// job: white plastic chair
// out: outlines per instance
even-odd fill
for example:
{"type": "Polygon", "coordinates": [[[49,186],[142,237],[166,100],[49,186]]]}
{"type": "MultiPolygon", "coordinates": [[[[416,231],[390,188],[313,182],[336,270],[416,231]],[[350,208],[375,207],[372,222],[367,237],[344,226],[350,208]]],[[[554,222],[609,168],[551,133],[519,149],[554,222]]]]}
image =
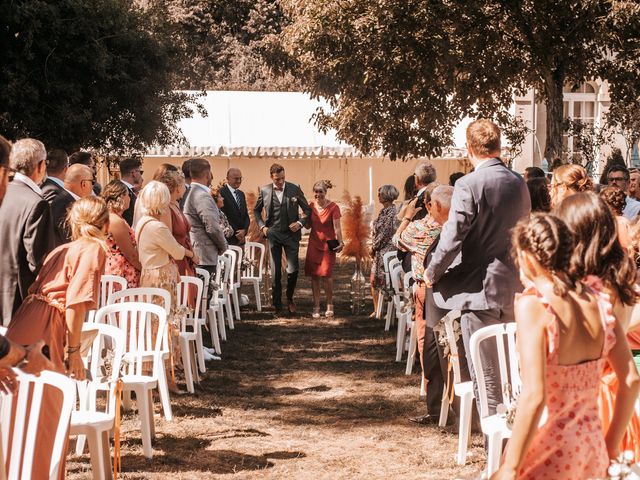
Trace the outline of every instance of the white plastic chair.
{"type": "MultiPolygon", "coordinates": [[[[390,276],[390,272],[389,263],[391,259],[397,259],[397,250],[386,252],[383,256],[383,263],[385,283],[386,288],[391,288],[390,276]]],[[[385,301],[384,300],[384,294],[381,289],[378,294],[378,299],[376,311],[376,319],[382,319],[382,313],[385,301]]],[[[387,316],[392,303],[388,302],[387,301],[387,316]]]]}
{"type": "Polygon", "coordinates": [[[218,318],[222,318],[224,314],[221,304],[211,304],[209,296],[210,274],[207,270],[200,268],[196,268],[196,275],[202,278],[204,286],[199,319],[201,323],[200,327],[204,326],[207,321],[213,347],[216,353],[220,356],[221,352],[220,337],[218,325],[218,318]]]}
{"type": "Polygon", "coordinates": [[[163,340],[167,327],[167,315],[165,309],[155,304],[134,302],[123,302],[105,306],[96,313],[96,323],[105,323],[116,326],[128,334],[128,340],[123,361],[125,365],[125,372],[121,377],[123,384],[123,390],[135,392],[141,423],[142,442],[144,456],[150,459],[153,455],[151,441],[155,434],[153,414],[153,407],[152,390],[159,387],[160,372],[164,373],[163,350],[163,340]],[[151,339],[152,317],[158,318],[158,333],[154,343],[151,339]],[[153,363],[150,375],[143,373],[146,364],[151,359],[153,363]]]}
{"type": "Polygon", "coordinates": [[[187,389],[189,393],[194,393],[194,377],[198,379],[197,374],[196,357],[201,372],[205,373],[206,369],[204,358],[204,345],[203,347],[200,317],[203,287],[203,283],[200,278],[188,276],[180,276],[181,280],[176,286],[177,291],[176,295],[178,307],[187,307],[190,294],[190,287],[194,286],[197,292],[196,297],[196,304],[186,318],[182,320],[180,328],[179,340],[187,389]]]}
{"type": "Polygon", "coordinates": [[[8,329],[8,327],[0,326],[0,335],[6,335],[6,333],[8,329]]]}
{"type": "Polygon", "coordinates": [[[230,301],[236,319],[240,319],[239,302],[239,297],[238,293],[239,287],[239,279],[237,279],[239,264],[238,251],[230,248],[224,252],[223,255],[231,260],[231,267],[229,271],[229,279],[226,285],[229,293],[230,301]]]}
{"type": "MultiPolygon", "coordinates": [[[[215,283],[217,287],[214,291],[211,301],[222,305],[225,313],[230,330],[234,330],[234,321],[232,300],[229,286],[231,281],[231,275],[233,271],[233,263],[234,253],[226,253],[218,256],[218,260],[215,283]]],[[[226,341],[226,330],[222,318],[220,326],[220,331],[222,339],[226,341]]]]}
{"type": "Polygon", "coordinates": [[[255,242],[246,242],[245,246],[244,255],[252,264],[242,272],[241,279],[241,284],[248,284],[253,286],[256,303],[257,311],[262,312],[261,291],[260,287],[263,282],[263,275],[265,251],[265,247],[263,244],[255,242]]]}
{"type": "Polygon", "coordinates": [[[509,323],[487,326],[475,332],[470,338],[470,352],[478,389],[481,417],[481,428],[487,439],[488,444],[487,457],[487,473],[489,477],[499,468],[503,440],[511,437],[511,431],[507,425],[504,417],[497,414],[489,415],[485,380],[481,354],[482,343],[489,340],[490,348],[497,348],[503,403],[508,403],[504,392],[507,382],[511,385],[512,391],[516,394],[521,390],[521,384],[515,338],[516,330],[516,323],[509,323]],[[507,345],[508,354],[505,350],[505,337],[507,345]]]}
{"type": "MultiPolygon", "coordinates": [[[[417,328],[415,328],[416,319],[414,319],[415,313],[415,307],[411,311],[411,315],[406,318],[406,329],[409,333],[409,338],[407,344],[407,349],[408,353],[405,371],[405,375],[411,375],[415,362],[417,351],[417,328]]],[[[417,285],[413,284],[411,287],[409,284],[411,277],[410,275],[405,275],[404,289],[406,298],[409,295],[414,295],[417,285]]]]}
{"type": "Polygon", "coordinates": [[[414,309],[409,307],[411,304],[408,298],[410,286],[409,286],[411,275],[403,271],[401,266],[395,268],[392,274],[392,283],[394,290],[394,306],[398,322],[397,326],[396,347],[396,361],[401,362],[404,352],[407,348],[406,335],[408,328],[412,328],[413,324],[412,318],[414,309]]]}
{"type": "Polygon", "coordinates": [[[4,467],[8,462],[4,452],[11,451],[10,466],[7,478],[12,480],[32,478],[32,472],[36,441],[38,437],[38,423],[42,415],[56,419],[57,423],[51,456],[48,479],[54,479],[58,478],[70,419],[76,396],[76,386],[73,380],[61,374],[50,371],[43,371],[38,377],[23,373],[19,369],[14,369],[19,381],[18,391],[16,395],[0,395],[0,422],[2,426],[0,442],[0,470],[4,473],[4,467]],[[44,387],[58,390],[62,395],[62,402],[59,411],[45,411],[42,404],[44,387]],[[9,431],[13,425],[13,435],[11,439],[11,448],[9,448],[9,431]],[[15,404],[16,411],[12,417],[12,410],[15,404]],[[31,401],[29,403],[29,395],[32,391],[31,401]]]}
{"type": "Polygon", "coordinates": [[[393,325],[400,311],[398,307],[401,301],[402,293],[402,285],[404,272],[400,263],[397,259],[393,259],[389,262],[390,270],[390,285],[393,292],[390,302],[390,306],[387,311],[385,326],[385,331],[389,330],[391,325],[393,325]]]}
{"type": "Polygon", "coordinates": [[[98,330],[98,334],[95,339],[85,361],[87,368],[91,374],[91,380],[77,382],[79,407],[72,412],[70,430],[70,435],[78,436],[76,444],[76,454],[80,455],[84,452],[85,441],[88,439],[93,478],[100,479],[111,477],[109,446],[109,432],[114,428],[116,398],[115,389],[120,373],[121,362],[125,347],[126,337],[124,332],[118,327],[101,323],[85,323],[82,331],[98,330]],[[107,396],[106,408],[104,412],[97,411],[96,404],[97,391],[105,391],[107,396]],[[110,374],[106,375],[106,367],[111,369],[110,374]]]}
{"type": "MultiPolygon", "coordinates": [[[[108,300],[108,304],[128,302],[136,302],[153,304],[159,300],[166,313],[165,323],[171,314],[172,302],[171,293],[164,289],[159,288],[141,287],[139,288],[132,288],[112,293],[108,300]]],[[[173,420],[168,385],[165,368],[162,368],[156,372],[158,383],[158,388],[164,415],[167,421],[173,420]]],[[[170,350],[168,336],[168,327],[163,330],[158,330],[158,338],[162,338],[160,353],[161,351],[162,362],[168,361],[170,356],[170,350]]],[[[151,323],[147,324],[148,329],[145,333],[146,344],[151,346],[152,338],[151,323]]],[[[128,394],[125,394],[124,406],[128,408],[129,404],[128,399],[128,394]]],[[[154,360],[155,353],[147,358],[144,360],[154,360]]],[[[128,352],[129,346],[127,346],[126,352],[128,352]]]]}
{"type": "Polygon", "coordinates": [[[232,283],[230,284],[231,288],[232,297],[234,304],[235,313],[238,320],[241,320],[240,309],[241,280],[242,274],[242,263],[244,255],[244,251],[241,247],[233,245],[229,245],[228,249],[234,252],[236,257],[236,262],[234,266],[233,273],[232,283]]]}
{"type": "MultiPolygon", "coordinates": [[[[109,296],[116,291],[124,290],[128,288],[126,279],[122,277],[113,275],[101,275],[100,290],[97,308],[101,308],[107,304],[109,296]]],[[[90,310],[87,315],[87,322],[94,322],[95,310],[90,310]]]]}
{"type": "Polygon", "coordinates": [[[458,350],[455,336],[453,323],[460,318],[460,311],[456,310],[448,313],[444,318],[444,325],[450,350],[450,355],[448,360],[450,364],[449,368],[453,371],[453,386],[445,385],[444,389],[439,421],[439,425],[443,428],[446,424],[450,405],[448,393],[453,387],[453,393],[460,398],[460,411],[458,441],[458,449],[456,455],[456,463],[463,466],[466,462],[466,458],[470,437],[472,414],[472,408],[474,396],[473,385],[472,381],[462,381],[460,367],[460,354],[458,350]]]}

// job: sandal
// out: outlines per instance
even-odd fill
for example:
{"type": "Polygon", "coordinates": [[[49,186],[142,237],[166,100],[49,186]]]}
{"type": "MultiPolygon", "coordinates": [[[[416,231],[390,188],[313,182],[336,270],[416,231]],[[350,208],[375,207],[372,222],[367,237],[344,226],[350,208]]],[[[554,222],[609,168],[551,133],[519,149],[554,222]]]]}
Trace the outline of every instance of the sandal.
{"type": "Polygon", "coordinates": [[[314,307],[313,309],[312,318],[316,319],[320,318],[320,308],[318,307],[314,307]]]}
{"type": "Polygon", "coordinates": [[[328,317],[334,317],[333,304],[327,304],[327,309],[325,313],[325,316],[328,317]]]}

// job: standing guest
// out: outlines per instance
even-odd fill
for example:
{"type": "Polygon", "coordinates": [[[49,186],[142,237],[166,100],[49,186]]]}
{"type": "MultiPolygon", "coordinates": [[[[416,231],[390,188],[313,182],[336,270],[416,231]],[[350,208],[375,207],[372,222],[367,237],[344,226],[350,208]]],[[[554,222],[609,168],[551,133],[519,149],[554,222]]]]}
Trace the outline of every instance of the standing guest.
{"type": "Polygon", "coordinates": [[[627,193],[629,187],[630,177],[629,171],[624,165],[614,164],[610,166],[607,172],[607,177],[608,185],[615,185],[624,191],[626,195],[626,205],[623,211],[623,216],[629,220],[634,221],[640,212],[640,202],[630,197],[627,193]]]}
{"type": "Polygon", "coordinates": [[[531,179],[538,178],[546,179],[546,177],[545,173],[541,168],[534,166],[526,167],[523,177],[525,181],[527,181],[531,179]]]}
{"type": "Polygon", "coordinates": [[[69,162],[68,157],[65,151],[60,149],[54,149],[47,152],[47,166],[46,170],[47,176],[41,187],[43,193],[43,197],[50,204],[56,196],[60,195],[64,190],[64,181],[67,170],[69,166],[69,162]]]}
{"type": "Polygon", "coordinates": [[[416,186],[415,175],[411,174],[405,181],[403,189],[403,200],[398,210],[398,220],[401,220],[403,218],[405,210],[410,202],[415,199],[417,188],[416,190],[416,186]]]}
{"type": "MultiPolygon", "coordinates": [[[[108,225],[108,211],[105,203],[102,199],[91,196],[75,202],[70,211],[68,220],[72,233],[73,241],[56,248],[47,258],[35,281],[29,289],[29,294],[13,317],[6,337],[19,344],[30,344],[42,340],[48,345],[51,361],[56,369],[79,381],[85,379],[85,368],[80,354],[82,326],[89,310],[96,309],[101,276],[104,269],[106,252],[105,236],[108,225]]],[[[58,419],[55,415],[41,415],[38,426],[38,436],[33,467],[32,478],[48,478],[51,451],[58,419]]],[[[61,396],[45,387],[41,409],[45,412],[56,412],[60,409],[61,396]]],[[[66,447],[61,462],[61,479],[64,475],[66,447]]]]}
{"type": "Polygon", "coordinates": [[[454,186],[458,179],[462,178],[465,174],[462,172],[455,172],[449,176],[449,186],[454,186]]]}
{"type": "MultiPolygon", "coordinates": [[[[173,367],[179,358],[177,337],[179,333],[173,320],[176,302],[176,285],[180,280],[176,262],[187,257],[197,264],[199,259],[191,250],[184,247],[177,242],[168,226],[161,219],[162,215],[170,208],[171,195],[166,185],[157,181],[151,181],[143,189],[138,198],[142,215],[135,227],[135,238],[138,245],[139,258],[142,266],[140,281],[140,286],[166,289],[172,296],[172,309],[169,331],[170,340],[172,347],[169,370],[173,373],[173,367]]],[[[169,387],[173,392],[178,391],[173,374],[167,376],[169,380],[169,387]]]]}
{"type": "Polygon", "coordinates": [[[629,196],[635,200],[639,200],[640,194],[639,182],[640,180],[640,170],[636,168],[629,168],[630,179],[629,184],[627,192],[629,196]]]}
{"type": "MultiPolygon", "coordinates": [[[[370,317],[374,317],[377,311],[378,293],[379,290],[385,288],[385,274],[383,258],[385,253],[396,249],[392,242],[393,236],[397,228],[397,212],[394,202],[399,196],[398,190],[392,185],[384,185],[378,189],[378,200],[383,206],[377,219],[373,222],[372,235],[372,243],[371,256],[373,259],[370,277],[371,290],[373,303],[373,312],[370,317]]],[[[414,199],[416,205],[419,200],[414,199]]]]}
{"type": "Polygon", "coordinates": [[[216,203],[219,210],[220,220],[220,224],[223,234],[227,240],[230,245],[230,239],[234,238],[234,230],[227,217],[223,209],[226,203],[224,198],[221,194],[222,188],[220,187],[211,187],[210,191],[212,197],[216,203]]]}
{"type": "Polygon", "coordinates": [[[338,205],[326,198],[327,190],[332,187],[331,182],[327,180],[315,182],[313,189],[315,201],[310,203],[311,215],[311,231],[309,236],[305,266],[305,272],[307,276],[311,276],[314,306],[312,316],[314,318],[320,318],[320,279],[323,279],[327,307],[325,313],[325,317],[333,317],[334,313],[333,306],[333,281],[332,274],[336,256],[343,248],[342,234],[340,220],[341,214],[338,205]]]}
{"type": "Polygon", "coordinates": [[[74,164],[69,167],[65,176],[64,187],[62,191],[51,200],[50,204],[54,235],[54,247],[67,243],[71,241],[71,233],[66,221],[68,212],[72,204],[77,200],[92,195],[94,182],[93,171],[87,166],[80,164],[74,164]]]}
{"type": "Polygon", "coordinates": [[[531,203],[531,212],[549,212],[551,209],[551,198],[548,185],[546,178],[534,177],[530,177],[526,182],[530,197],[531,203]]]}
{"type": "Polygon", "coordinates": [[[239,189],[242,182],[242,172],[237,168],[230,168],[226,174],[227,184],[219,191],[224,200],[224,204],[220,209],[226,216],[234,232],[233,236],[228,239],[230,245],[244,245],[247,232],[250,224],[250,219],[245,194],[239,189]]]}
{"type": "Polygon", "coordinates": [[[161,177],[163,177],[164,174],[168,172],[175,172],[179,171],[178,167],[175,166],[169,163],[163,163],[159,165],[159,166],[155,171],[152,180],[160,181],[161,177]]]}
{"type": "MultiPolygon", "coordinates": [[[[461,327],[468,365],[471,365],[469,342],[472,334],[481,328],[489,325],[506,323],[514,321],[513,303],[515,294],[521,290],[518,273],[512,261],[509,232],[519,220],[528,216],[531,208],[529,194],[525,183],[521,176],[507,168],[499,158],[501,147],[501,133],[499,127],[489,120],[482,119],[470,123],[466,133],[469,159],[474,168],[473,172],[458,180],[454,189],[450,213],[425,274],[425,284],[434,288],[426,297],[430,301],[429,294],[437,307],[446,311],[461,310],[461,327]]],[[[494,414],[498,404],[502,402],[502,390],[498,375],[485,379],[490,415],[494,414]]],[[[486,372],[498,373],[498,357],[496,347],[485,346],[480,353],[486,372]]],[[[427,318],[427,325],[434,325],[440,318],[427,318]]],[[[475,392],[478,399],[477,382],[472,371],[475,392]]]]}
{"type": "MultiPolygon", "coordinates": [[[[188,250],[193,250],[190,237],[191,226],[188,220],[180,208],[178,202],[183,196],[185,192],[185,184],[183,174],[177,170],[168,170],[157,180],[166,185],[170,193],[169,213],[171,218],[171,232],[177,242],[188,250]]],[[[176,260],[179,275],[186,276],[196,277],[196,264],[188,256],[180,260],[176,260]]],[[[193,308],[196,303],[197,291],[193,288],[189,295],[188,304],[193,308]]]]}
{"type": "Polygon", "coordinates": [[[298,261],[299,245],[301,238],[301,228],[309,225],[311,211],[307,201],[299,186],[285,181],[285,168],[278,164],[273,164],[270,169],[271,183],[260,188],[258,197],[254,210],[254,216],[263,236],[268,239],[271,256],[271,270],[274,276],[272,286],[272,299],[277,315],[282,311],[281,285],[282,271],[282,251],[285,251],[287,278],[286,294],[289,314],[296,314],[296,306],[294,300],[294,295],[298,274],[298,261]],[[299,214],[300,209],[303,213],[303,219],[299,214]],[[263,219],[263,209],[266,215],[263,219]]]}
{"type": "Polygon", "coordinates": [[[141,169],[142,163],[140,158],[133,157],[122,160],[119,164],[121,180],[129,190],[129,195],[131,199],[129,208],[123,213],[123,217],[130,226],[134,226],[134,213],[137,196],[134,190],[135,184],[143,180],[143,172],[141,169]]]}
{"type": "Polygon", "coordinates": [[[190,162],[194,159],[189,159],[184,161],[181,167],[185,180],[185,186],[186,190],[184,194],[179,203],[181,210],[185,211],[184,210],[184,204],[185,202],[191,187],[191,183],[192,179],[191,180],[190,162]]]}
{"type": "MultiPolygon", "coordinates": [[[[516,226],[513,237],[521,273],[527,289],[516,301],[516,321],[520,364],[527,367],[520,370],[522,385],[511,436],[501,466],[491,479],[536,478],[571,479],[602,478],[606,477],[609,460],[617,457],[621,441],[640,389],[640,379],[629,350],[623,329],[610,314],[612,307],[608,296],[596,285],[586,285],[573,275],[571,265],[574,245],[570,231],[560,219],[551,215],[537,214],[516,226]],[[612,422],[605,436],[598,416],[598,393],[601,375],[606,364],[610,365],[621,380],[612,422]],[[545,406],[547,413],[545,420],[540,423],[545,406]]],[[[627,280],[628,287],[632,288],[632,280],[627,280]]]]}
{"type": "Polygon", "coordinates": [[[122,215],[128,208],[130,202],[129,189],[119,180],[111,180],[104,188],[101,194],[107,205],[109,212],[109,226],[106,241],[108,249],[104,274],[120,276],[126,279],[128,288],[135,288],[139,286],[141,266],[139,259],[134,232],[124,219],[122,215]]]}
{"type": "MultiPolygon", "coordinates": [[[[97,178],[97,165],[95,160],[91,153],[86,151],[77,151],[72,154],[69,158],[69,166],[76,164],[81,164],[87,166],[92,170],[94,179],[97,178]]],[[[93,186],[93,192],[95,195],[99,195],[101,191],[102,187],[97,181],[93,186]]]]}
{"type": "Polygon", "coordinates": [[[559,167],[554,170],[550,188],[551,202],[552,207],[556,206],[565,198],[579,192],[593,191],[593,183],[583,166],[575,164],[567,164],[559,167]]]}
{"type": "Polygon", "coordinates": [[[407,210],[406,216],[401,223],[393,239],[393,243],[400,249],[412,251],[411,264],[411,273],[416,285],[414,292],[414,310],[415,326],[417,333],[417,342],[422,372],[426,387],[427,414],[419,417],[410,417],[411,422],[421,424],[437,423],[439,417],[445,376],[442,372],[433,328],[427,328],[424,312],[425,301],[424,265],[427,252],[438,238],[440,234],[442,226],[447,219],[454,187],[431,184],[425,191],[425,199],[429,214],[422,219],[414,221],[407,220],[414,216],[416,199],[412,202],[407,210]],[[432,337],[425,341],[427,335],[432,337]]]}
{"type": "Polygon", "coordinates": [[[623,248],[627,249],[632,246],[631,233],[631,224],[629,220],[623,216],[623,212],[626,205],[626,196],[624,191],[620,188],[614,185],[603,188],[598,194],[611,210],[615,218],[617,225],[617,232],[618,240],[623,248]]]}
{"type": "Polygon", "coordinates": [[[33,139],[22,139],[13,144],[10,157],[10,167],[16,171],[13,181],[7,186],[7,194],[12,201],[3,203],[0,210],[0,323],[6,326],[28,293],[28,289],[33,283],[47,255],[53,248],[53,230],[49,205],[42,196],[42,192],[38,185],[43,181],[46,173],[46,151],[43,143],[33,139]]]}
{"type": "Polygon", "coordinates": [[[209,187],[212,180],[211,166],[207,160],[202,158],[195,158],[190,161],[189,168],[191,176],[191,188],[184,206],[184,213],[191,225],[190,237],[194,252],[200,260],[199,266],[209,272],[214,279],[218,258],[229,247],[221,228],[220,221],[220,212],[210,193],[209,187]]]}

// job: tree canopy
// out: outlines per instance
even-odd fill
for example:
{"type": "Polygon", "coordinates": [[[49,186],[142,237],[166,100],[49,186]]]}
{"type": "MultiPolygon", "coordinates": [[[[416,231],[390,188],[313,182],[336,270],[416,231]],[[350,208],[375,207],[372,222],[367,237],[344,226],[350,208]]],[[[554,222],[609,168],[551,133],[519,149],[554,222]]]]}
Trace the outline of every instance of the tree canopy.
{"type": "Polygon", "coordinates": [[[91,147],[113,151],[140,149],[153,143],[165,144],[177,140],[179,133],[175,126],[177,120],[192,113],[186,103],[191,97],[174,90],[174,77],[171,72],[177,68],[178,53],[168,37],[151,31],[149,17],[129,0],[0,0],[1,23],[0,36],[0,132],[11,138],[31,136],[42,140],[48,148],[58,147],[70,151],[83,147],[91,147]]]}
{"type": "MultiPolygon", "coordinates": [[[[505,117],[514,95],[534,87],[547,106],[547,140],[544,156],[551,161],[562,153],[563,87],[594,78],[624,79],[624,73],[638,66],[637,46],[639,14],[636,2],[601,0],[469,0],[342,0],[336,3],[317,0],[283,0],[284,10],[292,18],[276,42],[272,42],[272,65],[279,71],[295,72],[306,90],[314,96],[326,96],[333,109],[333,113],[319,112],[316,119],[319,127],[336,129],[339,136],[367,153],[376,150],[399,156],[436,154],[449,143],[454,126],[465,116],[505,117]]],[[[620,79],[611,84],[613,98],[623,97],[620,79]]]]}

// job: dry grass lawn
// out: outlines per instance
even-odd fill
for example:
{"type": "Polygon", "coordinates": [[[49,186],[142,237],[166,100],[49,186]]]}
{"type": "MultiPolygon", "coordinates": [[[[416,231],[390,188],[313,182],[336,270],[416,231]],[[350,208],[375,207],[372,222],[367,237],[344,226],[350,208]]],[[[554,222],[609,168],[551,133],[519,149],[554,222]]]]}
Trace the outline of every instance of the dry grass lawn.
{"type": "MultiPolygon", "coordinates": [[[[321,479],[396,478],[437,479],[474,478],[485,464],[480,436],[475,435],[466,467],[457,467],[453,459],[457,444],[456,428],[421,427],[409,423],[406,417],[423,413],[424,405],[419,398],[419,364],[411,376],[404,376],[404,363],[395,363],[395,340],[391,332],[384,332],[382,323],[363,316],[351,316],[349,310],[349,276],[353,270],[353,264],[337,266],[336,297],[336,317],[332,320],[310,318],[311,294],[309,281],[301,276],[297,293],[300,314],[295,318],[274,318],[269,308],[260,314],[245,311],[223,346],[223,361],[211,363],[195,395],[172,397],[174,420],[166,423],[160,416],[160,406],[156,403],[156,432],[153,461],[143,458],[137,416],[129,413],[123,417],[122,479],[211,479],[215,478],[254,479],[317,478],[321,479]]],[[[87,455],[69,458],[68,475],[72,479],[91,478],[89,460],[87,455]]]]}

